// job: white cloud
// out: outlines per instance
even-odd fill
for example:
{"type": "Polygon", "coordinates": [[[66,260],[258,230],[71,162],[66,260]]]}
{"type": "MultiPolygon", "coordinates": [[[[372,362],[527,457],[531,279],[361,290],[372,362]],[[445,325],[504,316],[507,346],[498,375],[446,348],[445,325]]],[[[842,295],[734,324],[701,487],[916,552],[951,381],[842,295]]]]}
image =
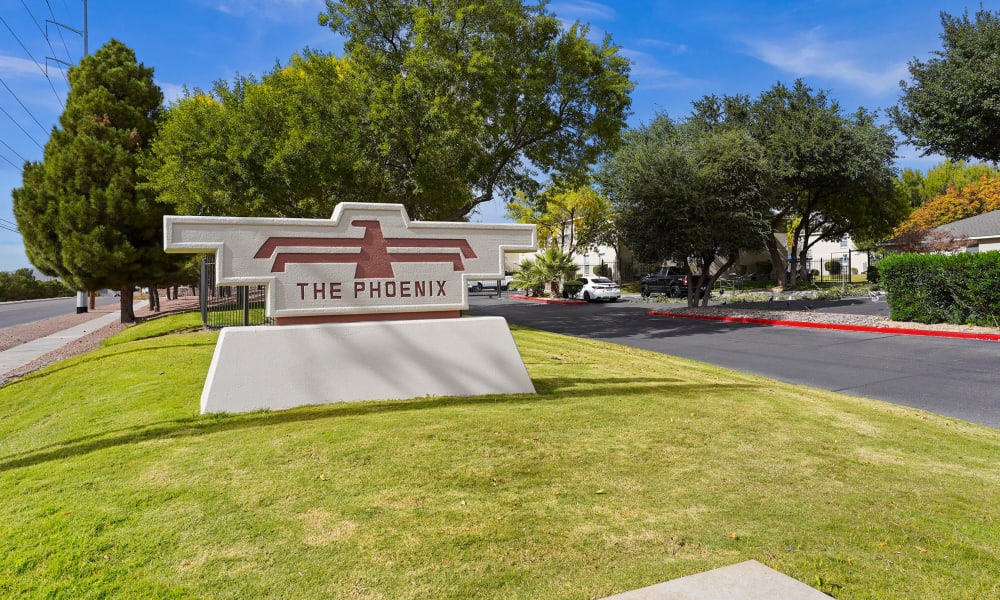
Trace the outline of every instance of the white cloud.
{"type": "Polygon", "coordinates": [[[550,4],[548,8],[558,16],[563,21],[569,20],[574,21],[590,22],[594,20],[605,21],[610,21],[615,20],[617,14],[614,9],[599,3],[585,0],[579,0],[574,2],[561,2],[550,4]]]}
{"type": "Polygon", "coordinates": [[[750,55],[770,65],[798,76],[820,76],[839,81],[875,94],[882,94],[896,87],[899,81],[908,75],[907,64],[903,61],[879,68],[865,65],[860,57],[867,55],[879,55],[874,49],[864,47],[862,43],[851,41],[832,41],[825,38],[821,27],[817,27],[797,35],[768,40],[761,39],[745,41],[750,55]]]}
{"type": "Polygon", "coordinates": [[[38,65],[33,61],[10,56],[0,55],[0,76],[6,77],[12,74],[20,75],[27,74],[36,74],[40,76],[41,72],[38,65]]]}
{"type": "Polygon", "coordinates": [[[184,96],[184,93],[186,86],[182,84],[177,84],[166,82],[156,82],[160,88],[164,96],[164,102],[168,105],[175,102],[184,96]]]}
{"type": "Polygon", "coordinates": [[[706,80],[684,76],[677,71],[662,66],[656,57],[644,52],[623,48],[620,53],[631,61],[631,71],[630,76],[639,90],[666,89],[687,89],[700,87],[708,84],[706,80]]]}
{"type": "Polygon", "coordinates": [[[326,8],[322,0],[216,0],[209,3],[213,9],[228,15],[240,17],[252,16],[257,17],[264,17],[272,20],[293,16],[297,18],[305,10],[312,12],[314,16],[326,8]]]}
{"type": "Polygon", "coordinates": [[[936,154],[924,155],[922,151],[909,144],[899,144],[897,151],[897,155],[896,166],[902,169],[907,168],[917,169],[926,172],[931,168],[945,161],[946,157],[936,154]]]}
{"type": "Polygon", "coordinates": [[[635,41],[637,45],[643,47],[650,47],[662,49],[667,51],[674,55],[678,55],[685,54],[688,50],[687,44],[679,44],[657,39],[646,38],[642,38],[635,41]]]}

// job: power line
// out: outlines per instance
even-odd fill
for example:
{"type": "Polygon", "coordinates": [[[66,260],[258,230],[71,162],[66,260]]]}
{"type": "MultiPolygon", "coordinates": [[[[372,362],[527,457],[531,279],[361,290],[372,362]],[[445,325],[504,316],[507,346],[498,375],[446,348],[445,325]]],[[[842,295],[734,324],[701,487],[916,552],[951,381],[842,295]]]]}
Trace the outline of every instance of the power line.
{"type": "MultiPolygon", "coordinates": [[[[61,28],[58,29],[59,35],[68,58],[70,63],[76,62],[75,60],[70,52],[65,40],[63,36],[61,28]]],[[[45,0],[47,6],[51,17],[54,22],[55,20],[55,16],[50,3],[49,0],[45,0]]],[[[53,49],[53,55],[55,52],[53,49]]],[[[65,7],[65,1],[64,4],[65,7]]]]}
{"type": "Polygon", "coordinates": [[[5,219],[0,219],[0,227],[9,231],[20,234],[19,228],[18,228],[17,224],[12,222],[5,219]]]}
{"type": "MultiPolygon", "coordinates": [[[[53,55],[56,53],[51,43],[47,34],[43,29],[37,20],[24,0],[21,0],[21,4],[29,15],[39,31],[41,33],[53,55]]],[[[68,79],[65,73],[63,73],[63,77],[68,83],[68,79]]]]}
{"type": "Polygon", "coordinates": [[[0,158],[1,158],[6,162],[16,169],[21,170],[21,167],[17,165],[12,161],[2,154],[0,154],[0,158]]]}
{"type": "Polygon", "coordinates": [[[2,140],[0,140],[0,143],[13,153],[24,162],[29,162],[13,148],[5,142],[2,140]]]}
{"type": "Polygon", "coordinates": [[[34,62],[49,84],[61,107],[65,108],[61,98],[53,85],[51,80],[45,71],[16,34],[4,18],[0,15],[0,23],[4,23],[3,24],[18,43],[30,59],[34,62]]]}
{"type": "Polygon", "coordinates": [[[20,130],[40,148],[44,150],[44,146],[41,144],[18,123],[4,108],[0,107],[0,111],[10,119],[20,130]]]}
{"type": "Polygon", "coordinates": [[[24,110],[40,128],[44,133],[48,133],[45,128],[31,112],[26,105],[22,102],[11,88],[7,84],[0,76],[0,82],[3,86],[14,98],[18,103],[24,110]]]}

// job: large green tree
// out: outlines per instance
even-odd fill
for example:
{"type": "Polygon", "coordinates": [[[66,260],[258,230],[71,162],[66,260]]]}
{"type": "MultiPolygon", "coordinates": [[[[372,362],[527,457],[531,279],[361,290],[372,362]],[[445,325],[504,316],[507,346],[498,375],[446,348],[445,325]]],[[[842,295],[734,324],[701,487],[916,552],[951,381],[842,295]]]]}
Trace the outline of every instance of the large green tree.
{"type": "Polygon", "coordinates": [[[942,11],[942,49],[934,51],[935,57],[925,61],[914,59],[909,64],[912,83],[901,82],[902,96],[897,106],[889,110],[896,126],[910,142],[928,154],[942,154],[955,159],[972,157],[996,163],[1000,160],[1000,13],[981,8],[971,21],[967,12],[958,18],[942,11]]]}
{"type": "Polygon", "coordinates": [[[78,289],[114,288],[121,290],[122,322],[134,322],[132,289],[136,284],[164,282],[180,261],[165,254],[162,248],[162,218],[167,209],[151,192],[142,190],[136,170],[155,133],[162,104],[162,93],[153,81],[153,70],[137,62],[133,50],[113,39],[69,70],[70,89],[64,110],[45,147],[43,162],[25,164],[22,187],[13,191],[14,210],[30,261],[45,274],[61,278],[78,289]]]}
{"type": "Polygon", "coordinates": [[[586,27],[575,25],[565,29],[543,3],[533,7],[519,0],[472,1],[468,0],[327,0],[320,22],[346,38],[345,50],[355,91],[363,100],[364,111],[358,116],[359,159],[363,160],[386,198],[405,204],[416,218],[459,219],[471,213],[476,207],[497,197],[511,198],[516,190],[530,194],[538,189],[537,175],[542,174],[557,184],[578,182],[601,154],[611,149],[620,137],[630,105],[629,62],[607,38],[599,45],[588,41],[586,27]]]}
{"type": "Polygon", "coordinates": [[[746,128],[763,149],[769,170],[766,194],[770,207],[771,233],[788,232],[791,243],[786,250],[772,234],[767,235],[765,241],[782,286],[793,286],[811,247],[822,240],[837,240],[848,234],[857,239],[880,239],[905,217],[909,209],[907,199],[896,193],[894,162],[896,142],[887,127],[878,125],[874,114],[863,109],[845,117],[838,103],[822,91],[814,90],[798,79],[791,87],[779,83],[753,100],[743,96],[706,98],[695,103],[695,113],[702,121],[746,128]],[[792,278],[786,280],[786,269],[792,278]]]}
{"type": "Polygon", "coordinates": [[[327,219],[338,201],[380,201],[377,185],[369,185],[364,163],[357,158],[357,109],[345,79],[346,61],[309,50],[260,78],[238,77],[231,85],[220,81],[210,93],[196,90],[172,105],[162,123],[151,154],[142,171],[160,198],[181,213],[233,216],[271,216],[327,219]]]}
{"type": "MultiPolygon", "coordinates": [[[[614,206],[622,239],[640,260],[652,263],[670,259],[690,269],[692,260],[699,269],[702,282],[709,286],[737,260],[740,251],[761,248],[770,223],[764,192],[768,168],[762,147],[744,129],[708,122],[696,116],[678,123],[661,114],[653,122],[628,133],[625,144],[602,164],[597,179],[614,206]]],[[[688,291],[689,306],[697,303],[696,289],[692,284],[688,291]]]]}

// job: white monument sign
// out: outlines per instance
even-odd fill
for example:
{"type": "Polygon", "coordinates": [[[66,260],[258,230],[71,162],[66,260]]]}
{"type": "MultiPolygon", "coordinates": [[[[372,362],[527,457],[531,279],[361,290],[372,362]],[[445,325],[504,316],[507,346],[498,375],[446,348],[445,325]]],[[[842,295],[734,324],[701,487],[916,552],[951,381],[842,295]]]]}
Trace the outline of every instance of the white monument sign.
{"type": "Polygon", "coordinates": [[[167,252],[215,253],[217,282],[222,285],[267,285],[266,314],[282,327],[232,327],[222,331],[202,396],[202,412],[231,412],[363,399],[409,398],[428,395],[475,395],[493,393],[528,393],[535,392],[503,318],[459,318],[468,303],[466,279],[502,278],[505,251],[534,251],[537,239],[534,225],[410,222],[402,205],[341,203],[330,220],[176,216],[165,216],[164,245],[167,252]]]}

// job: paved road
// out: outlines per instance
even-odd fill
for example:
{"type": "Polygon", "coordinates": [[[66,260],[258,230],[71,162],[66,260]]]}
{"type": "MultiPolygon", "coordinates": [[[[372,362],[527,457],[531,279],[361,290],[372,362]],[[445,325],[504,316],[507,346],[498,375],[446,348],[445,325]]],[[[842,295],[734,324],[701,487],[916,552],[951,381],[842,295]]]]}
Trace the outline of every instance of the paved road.
{"type": "MultiPolygon", "coordinates": [[[[0,303],[0,329],[16,326],[63,315],[76,313],[76,297],[24,302],[14,302],[0,303]]],[[[97,306],[101,306],[118,303],[120,299],[109,296],[101,296],[96,299],[97,306]]]]}
{"type": "MultiPolygon", "coordinates": [[[[1000,429],[1000,344],[994,342],[764,326],[648,316],[649,305],[625,300],[615,304],[557,305],[502,299],[471,298],[470,313],[477,315],[499,315],[512,323],[563,334],[618,343],[687,358],[789,382],[892,402],[994,427],[1000,429]]],[[[884,309],[853,302],[849,307],[856,312],[872,312],[884,309]]]]}

